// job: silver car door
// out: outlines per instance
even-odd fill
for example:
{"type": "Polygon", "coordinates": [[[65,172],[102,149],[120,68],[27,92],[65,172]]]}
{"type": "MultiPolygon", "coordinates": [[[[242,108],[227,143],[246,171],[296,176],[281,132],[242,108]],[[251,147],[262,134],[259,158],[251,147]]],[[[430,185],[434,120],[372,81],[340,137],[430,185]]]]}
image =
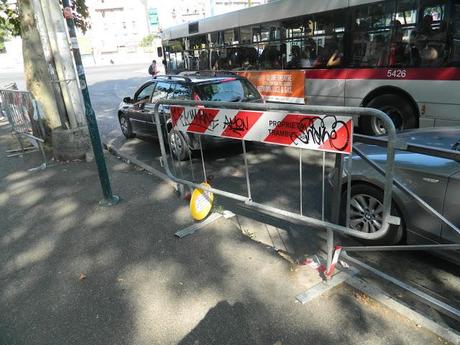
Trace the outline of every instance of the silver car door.
{"type": "MultiPolygon", "coordinates": [[[[444,216],[456,226],[460,228],[460,171],[450,177],[448,181],[448,186],[446,194],[444,210],[444,216]]],[[[460,235],[453,230],[448,226],[443,224],[441,236],[443,240],[447,240],[451,242],[460,243],[460,235]]]]}

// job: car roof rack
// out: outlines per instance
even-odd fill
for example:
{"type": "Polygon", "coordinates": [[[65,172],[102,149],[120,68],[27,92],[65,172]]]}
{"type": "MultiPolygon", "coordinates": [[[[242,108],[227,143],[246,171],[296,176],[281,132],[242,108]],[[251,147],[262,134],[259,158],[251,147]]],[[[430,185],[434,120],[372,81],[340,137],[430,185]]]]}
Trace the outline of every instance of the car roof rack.
{"type": "Polygon", "coordinates": [[[191,82],[191,79],[189,77],[182,75],[157,75],[152,79],[166,79],[170,80],[175,79],[182,79],[186,81],[187,82],[191,82]]]}
{"type": "Polygon", "coordinates": [[[232,76],[239,77],[239,76],[236,72],[224,70],[220,70],[216,71],[212,70],[201,70],[197,71],[190,71],[189,73],[185,72],[181,72],[183,76],[184,75],[191,76],[214,77],[219,77],[232,76]]]}

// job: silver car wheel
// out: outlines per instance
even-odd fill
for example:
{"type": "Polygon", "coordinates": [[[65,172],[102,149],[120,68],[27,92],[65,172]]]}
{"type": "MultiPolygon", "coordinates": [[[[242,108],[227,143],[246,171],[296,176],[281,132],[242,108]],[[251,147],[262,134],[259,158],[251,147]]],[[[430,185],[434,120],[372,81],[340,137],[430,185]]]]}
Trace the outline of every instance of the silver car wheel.
{"type": "Polygon", "coordinates": [[[182,141],[177,132],[173,130],[171,135],[170,136],[169,144],[172,152],[176,157],[181,157],[182,152],[183,150],[182,141]]]}
{"type": "Polygon", "coordinates": [[[381,228],[383,219],[383,205],[379,200],[372,196],[365,194],[357,194],[352,196],[350,203],[350,227],[356,230],[368,233],[372,233],[377,231],[381,228]]]}
{"type": "Polygon", "coordinates": [[[120,125],[122,132],[126,134],[126,132],[127,134],[129,130],[128,128],[128,124],[127,119],[123,116],[121,116],[120,119],[120,125]]]}

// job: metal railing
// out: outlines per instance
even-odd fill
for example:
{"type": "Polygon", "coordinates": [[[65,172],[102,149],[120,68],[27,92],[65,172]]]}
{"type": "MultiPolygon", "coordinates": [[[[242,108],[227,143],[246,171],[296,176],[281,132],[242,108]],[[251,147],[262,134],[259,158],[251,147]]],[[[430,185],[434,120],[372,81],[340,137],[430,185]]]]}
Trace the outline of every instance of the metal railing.
{"type": "MultiPolygon", "coordinates": [[[[171,100],[161,100],[155,104],[154,112],[152,119],[157,128],[163,164],[167,175],[173,181],[180,185],[196,188],[235,200],[262,213],[283,219],[295,224],[308,225],[317,228],[324,228],[327,232],[327,260],[326,277],[332,275],[335,263],[341,254],[343,259],[356,264],[365,269],[369,266],[350,256],[347,252],[380,250],[384,251],[417,250],[460,250],[460,244],[372,246],[359,246],[335,247],[334,240],[334,233],[349,235],[360,239],[371,240],[377,240],[383,238],[390,229],[390,225],[400,225],[400,218],[391,215],[392,201],[392,191],[394,186],[401,189],[424,209],[431,213],[456,232],[460,233],[458,228],[421,198],[394,177],[395,163],[395,150],[403,150],[423,154],[431,154],[439,157],[460,161],[460,152],[436,148],[408,143],[398,140],[393,123],[387,115],[379,110],[367,108],[318,106],[310,106],[286,104],[273,104],[187,101],[171,100]],[[372,233],[366,233],[350,228],[351,175],[353,159],[350,155],[344,163],[344,155],[340,153],[336,154],[335,162],[331,217],[329,221],[324,219],[324,154],[323,152],[322,215],[321,219],[305,216],[302,209],[302,155],[299,154],[300,213],[296,213],[254,201],[251,192],[251,186],[246,149],[245,140],[241,140],[243,150],[247,195],[238,194],[212,187],[207,187],[189,180],[177,177],[173,172],[168,162],[163,130],[168,121],[166,117],[162,121],[159,110],[162,105],[222,109],[232,109],[248,111],[275,111],[304,114],[347,116],[373,116],[381,119],[386,128],[387,135],[386,139],[359,135],[353,135],[354,140],[369,144],[378,145],[386,147],[386,162],[382,166],[372,161],[356,146],[352,147],[353,152],[384,176],[383,191],[383,220],[380,229],[372,233]],[[344,164],[346,173],[345,224],[339,224],[340,205],[342,201],[342,184],[344,164]]],[[[380,277],[382,277],[413,293],[427,303],[451,316],[458,317],[459,311],[425,294],[403,282],[384,274],[380,277]]],[[[198,133],[204,179],[207,180],[201,137],[198,133]]],[[[189,157],[193,175],[193,167],[190,154],[189,157]]]]}
{"type": "Polygon", "coordinates": [[[11,127],[12,133],[16,137],[20,147],[18,149],[8,150],[8,157],[12,157],[25,154],[29,152],[40,151],[43,161],[39,168],[46,168],[47,164],[47,160],[43,145],[45,134],[41,113],[38,103],[32,99],[31,93],[25,91],[21,91],[9,89],[0,89],[0,111],[7,119],[11,127]],[[30,146],[26,145],[26,141],[32,145],[30,146]]]}
{"type": "MultiPolygon", "coordinates": [[[[403,151],[426,155],[460,162],[460,152],[442,148],[403,142],[398,142],[398,148],[403,151]]],[[[449,228],[460,235],[460,228],[454,224],[440,213],[426,201],[414,192],[397,178],[393,178],[393,183],[395,187],[399,189],[416,202],[419,206],[442,222],[449,228]]],[[[399,250],[406,248],[406,250],[426,250],[439,249],[456,250],[460,249],[460,244],[434,244],[436,245],[394,246],[383,246],[353,247],[344,247],[343,249],[350,251],[365,251],[380,250],[384,251],[399,250]]],[[[356,140],[362,143],[384,147],[388,145],[390,138],[374,137],[359,134],[354,136],[356,140]]],[[[353,152],[381,175],[385,175],[385,169],[367,157],[365,153],[354,145],[353,152]]],[[[351,176],[351,171],[347,171],[347,176],[351,176]]]]}
{"type": "MultiPolygon", "coordinates": [[[[378,239],[385,236],[392,224],[399,224],[399,218],[390,214],[391,207],[394,163],[394,156],[396,137],[394,125],[387,115],[379,110],[367,108],[337,107],[310,106],[286,104],[219,102],[211,102],[168,100],[162,100],[156,103],[152,122],[156,124],[165,171],[171,180],[181,185],[197,188],[241,202],[247,206],[266,214],[289,220],[294,223],[324,228],[328,231],[328,271],[331,265],[334,246],[333,232],[336,232],[368,240],[378,239]],[[211,187],[205,187],[197,183],[177,177],[173,174],[168,162],[162,126],[167,120],[161,120],[159,110],[162,105],[211,107],[209,108],[263,111],[282,111],[291,113],[342,116],[375,116],[382,120],[387,129],[388,135],[390,139],[388,144],[385,174],[382,227],[374,233],[366,233],[338,224],[338,215],[334,222],[307,216],[260,203],[253,200],[250,190],[251,185],[248,170],[245,146],[245,140],[242,140],[243,151],[245,162],[246,180],[248,195],[242,195],[211,187]]],[[[340,206],[341,189],[337,187],[335,194],[338,201],[335,206],[337,213],[340,206]]],[[[206,176],[202,146],[200,145],[204,176],[206,176]]],[[[335,161],[341,164],[341,158],[335,161]]],[[[324,189],[322,201],[324,205],[324,189]]],[[[337,154],[339,158],[343,154],[337,154]]]]}

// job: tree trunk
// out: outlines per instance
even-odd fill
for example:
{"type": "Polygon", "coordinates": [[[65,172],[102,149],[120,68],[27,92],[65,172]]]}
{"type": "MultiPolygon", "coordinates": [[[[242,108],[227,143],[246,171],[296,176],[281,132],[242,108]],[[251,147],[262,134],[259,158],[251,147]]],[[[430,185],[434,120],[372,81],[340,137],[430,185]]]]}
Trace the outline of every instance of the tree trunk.
{"type": "Polygon", "coordinates": [[[43,42],[43,34],[39,30],[40,26],[38,14],[41,9],[34,6],[34,0],[19,0],[18,5],[20,13],[20,18],[24,65],[24,72],[27,88],[33,96],[41,105],[44,112],[44,124],[49,133],[54,129],[60,127],[67,122],[65,110],[61,96],[59,84],[52,81],[55,79],[55,70],[54,63],[50,54],[45,53],[49,51],[49,47],[44,46],[48,41],[43,42]]]}

